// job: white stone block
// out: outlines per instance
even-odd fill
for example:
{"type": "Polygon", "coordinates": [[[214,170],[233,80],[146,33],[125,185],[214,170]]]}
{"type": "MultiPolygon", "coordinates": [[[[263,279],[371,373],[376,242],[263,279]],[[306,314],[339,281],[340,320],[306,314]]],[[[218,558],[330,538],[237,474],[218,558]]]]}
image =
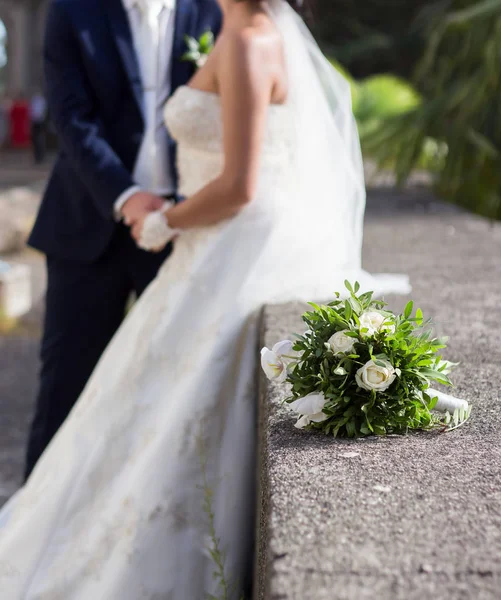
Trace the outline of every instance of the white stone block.
{"type": "Polygon", "coordinates": [[[29,266],[25,265],[16,265],[0,261],[0,316],[7,318],[16,318],[24,315],[31,309],[32,305],[31,274],[29,266]]]}

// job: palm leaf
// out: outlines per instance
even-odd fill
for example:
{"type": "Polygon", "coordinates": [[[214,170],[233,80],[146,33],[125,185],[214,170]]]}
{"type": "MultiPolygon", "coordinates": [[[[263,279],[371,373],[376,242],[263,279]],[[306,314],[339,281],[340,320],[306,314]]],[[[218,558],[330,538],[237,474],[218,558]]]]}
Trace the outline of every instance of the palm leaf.
{"type": "Polygon", "coordinates": [[[416,73],[416,84],[424,99],[421,105],[405,114],[382,120],[377,128],[363,138],[364,148],[376,157],[381,165],[393,168],[399,181],[404,182],[419,162],[427,141],[433,139],[448,150],[436,166],[436,187],[442,196],[468,209],[494,219],[501,219],[501,102],[501,71],[498,58],[501,54],[501,0],[486,0],[479,2],[464,0],[449,0],[435,3],[421,14],[419,21],[426,24],[427,47],[416,73]]]}

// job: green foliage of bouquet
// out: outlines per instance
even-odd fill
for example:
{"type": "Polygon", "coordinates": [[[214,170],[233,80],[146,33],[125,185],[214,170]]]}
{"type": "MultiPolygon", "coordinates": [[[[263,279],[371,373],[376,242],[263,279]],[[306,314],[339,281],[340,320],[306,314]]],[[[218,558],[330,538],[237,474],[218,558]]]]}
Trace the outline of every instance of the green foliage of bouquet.
{"type": "Polygon", "coordinates": [[[358,437],[371,435],[404,434],[410,430],[449,429],[465,422],[471,413],[467,402],[430,389],[430,382],[452,385],[448,375],[454,364],[442,359],[439,353],[445,346],[446,339],[433,338],[429,321],[424,321],[421,309],[417,309],[413,317],[413,302],[408,302],[403,314],[397,315],[386,309],[384,301],[374,300],[371,291],[358,295],[359,285],[345,282],[350,296],[343,300],[338,292],[335,300],[324,307],[311,303],[313,310],[304,314],[303,319],[309,329],[294,342],[287,340],[278,343],[270,350],[264,347],[261,354],[262,365],[268,379],[291,384],[292,394],[286,401],[300,416],[296,427],[317,430],[335,437],[358,437]],[[431,412],[435,407],[446,411],[444,416],[431,412]]]}

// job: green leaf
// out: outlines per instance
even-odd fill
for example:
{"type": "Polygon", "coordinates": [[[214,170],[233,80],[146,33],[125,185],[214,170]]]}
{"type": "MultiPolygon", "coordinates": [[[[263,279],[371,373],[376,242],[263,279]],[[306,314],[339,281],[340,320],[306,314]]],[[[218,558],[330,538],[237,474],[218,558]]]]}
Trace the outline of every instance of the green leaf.
{"type": "Polygon", "coordinates": [[[404,310],[404,317],[407,319],[411,316],[413,309],[414,304],[413,301],[409,301],[406,306],[404,310]]]}
{"type": "Polygon", "coordinates": [[[431,398],[428,403],[428,408],[429,410],[433,410],[435,407],[438,401],[438,397],[436,396],[432,398],[431,398]]]}
{"type": "Polygon", "coordinates": [[[365,304],[363,305],[368,306],[372,300],[373,292],[367,292],[363,294],[358,298],[358,299],[360,303],[365,304]]]}
{"type": "Polygon", "coordinates": [[[438,371],[424,367],[419,369],[419,373],[424,376],[428,378],[443,384],[446,385],[452,385],[452,383],[448,377],[444,374],[438,371]]]}
{"type": "Polygon", "coordinates": [[[191,62],[195,63],[199,61],[201,54],[197,51],[189,51],[182,55],[181,60],[184,62],[191,62]]]}
{"type": "Polygon", "coordinates": [[[419,307],[416,311],[416,322],[420,325],[422,324],[423,320],[423,314],[421,309],[419,307]]]}
{"type": "Polygon", "coordinates": [[[345,279],[344,284],[346,288],[349,292],[353,293],[353,289],[352,286],[348,280],[346,280],[345,279]]]}
{"type": "Polygon", "coordinates": [[[202,50],[206,53],[209,53],[212,48],[214,45],[214,35],[212,31],[208,30],[200,37],[200,46],[202,50]]]}
{"type": "Polygon", "coordinates": [[[364,312],[363,311],[362,307],[358,299],[354,296],[349,300],[349,301],[354,311],[356,311],[360,313],[364,312]]]}
{"type": "Polygon", "coordinates": [[[356,426],[354,420],[351,420],[346,423],[346,430],[349,437],[355,437],[356,435],[356,426]]]}
{"type": "Polygon", "coordinates": [[[345,317],[348,322],[351,318],[353,313],[352,307],[349,301],[347,299],[345,302],[345,317]]]}

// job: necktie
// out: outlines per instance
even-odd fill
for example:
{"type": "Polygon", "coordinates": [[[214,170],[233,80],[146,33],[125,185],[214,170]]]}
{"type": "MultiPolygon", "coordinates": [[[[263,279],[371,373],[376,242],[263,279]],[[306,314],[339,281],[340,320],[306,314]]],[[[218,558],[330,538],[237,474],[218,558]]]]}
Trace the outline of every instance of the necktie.
{"type": "Polygon", "coordinates": [[[157,89],[159,48],[160,26],[160,19],[164,6],[163,0],[139,0],[138,6],[139,10],[139,38],[138,42],[141,49],[141,68],[144,87],[145,91],[157,89]]]}

